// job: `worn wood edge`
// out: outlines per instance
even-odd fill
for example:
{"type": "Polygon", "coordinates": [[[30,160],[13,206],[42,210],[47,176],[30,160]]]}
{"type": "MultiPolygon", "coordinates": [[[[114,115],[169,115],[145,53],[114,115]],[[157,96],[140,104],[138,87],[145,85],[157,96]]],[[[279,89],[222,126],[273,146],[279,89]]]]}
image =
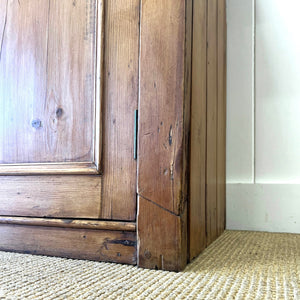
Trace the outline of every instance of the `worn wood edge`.
{"type": "Polygon", "coordinates": [[[189,169],[190,141],[191,119],[191,90],[192,68],[192,40],[193,26],[192,22],[193,18],[193,0],[185,0],[185,29],[184,52],[184,76],[183,109],[183,124],[182,147],[183,148],[182,155],[182,161],[181,184],[182,188],[180,198],[174,205],[177,204],[176,210],[174,212],[175,214],[180,215],[184,212],[189,196],[189,169]]]}
{"type": "Polygon", "coordinates": [[[89,220],[67,219],[59,219],[41,218],[19,217],[4,216],[0,216],[0,224],[10,224],[32,226],[50,227],[69,228],[85,229],[102,230],[121,231],[125,231],[136,232],[136,223],[132,222],[103,221],[95,220],[89,220]]]}
{"type": "Polygon", "coordinates": [[[176,272],[184,270],[187,263],[187,204],[181,215],[177,215],[172,212],[167,210],[153,202],[146,199],[138,195],[137,231],[137,265],[142,268],[171,271],[175,271],[176,272]]]}
{"type": "Polygon", "coordinates": [[[98,230],[46,227],[5,224],[0,224],[0,251],[5,251],[38,255],[43,255],[77,259],[119,263],[136,265],[136,236],[135,232],[120,231],[98,230]]]}
{"type": "Polygon", "coordinates": [[[94,139],[95,143],[94,148],[94,159],[97,171],[99,174],[101,171],[102,145],[102,109],[103,91],[104,59],[104,23],[105,22],[104,17],[104,0],[97,0],[96,4],[97,6],[97,21],[95,50],[96,54],[96,69],[95,92],[95,126],[94,139]]]}
{"type": "MultiPolygon", "coordinates": [[[[189,215],[188,209],[185,208],[189,206],[190,196],[190,160],[189,160],[191,148],[191,117],[192,77],[192,73],[193,29],[193,6],[194,0],[186,0],[185,7],[185,58],[184,62],[185,66],[184,69],[184,102],[183,113],[184,123],[183,129],[184,133],[183,142],[183,161],[182,184],[183,187],[182,192],[183,192],[182,199],[180,204],[179,211],[181,213],[186,209],[189,215]]],[[[190,243],[189,238],[187,238],[187,262],[189,259],[189,253],[190,243]]],[[[186,225],[187,235],[189,230],[189,222],[187,219],[186,225]]]]}
{"type": "Polygon", "coordinates": [[[36,163],[14,164],[0,164],[0,175],[51,175],[70,174],[68,175],[77,174],[75,175],[99,174],[96,164],[93,162],[75,162],[73,163],[36,163]]]}

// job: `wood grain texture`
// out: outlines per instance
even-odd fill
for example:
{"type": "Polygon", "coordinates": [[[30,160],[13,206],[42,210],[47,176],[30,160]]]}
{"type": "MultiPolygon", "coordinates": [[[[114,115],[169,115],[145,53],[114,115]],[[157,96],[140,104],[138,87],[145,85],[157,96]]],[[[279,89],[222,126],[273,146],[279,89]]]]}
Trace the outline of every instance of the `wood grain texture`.
{"type": "Polygon", "coordinates": [[[32,226],[54,227],[65,228],[90,229],[99,230],[124,231],[131,231],[136,232],[136,224],[133,222],[126,222],[104,221],[93,220],[61,219],[42,218],[22,217],[14,217],[0,216],[0,224],[10,224],[32,226]]]}
{"type": "MultiPolygon", "coordinates": [[[[47,62],[47,40],[49,5],[47,1],[39,0],[37,1],[29,1],[24,5],[19,5],[18,1],[1,1],[1,19],[2,27],[0,31],[2,33],[1,42],[0,77],[0,120],[1,124],[0,137],[1,144],[0,153],[0,163],[9,163],[39,161],[41,152],[44,145],[39,145],[41,140],[45,140],[45,132],[40,130],[34,132],[31,126],[32,119],[38,117],[44,121],[40,114],[42,106],[45,103],[47,83],[46,84],[47,72],[46,68],[47,62]]],[[[53,154],[51,153],[47,159],[53,159],[53,154]]]]}
{"type": "Polygon", "coordinates": [[[187,216],[186,209],[180,217],[139,196],[138,201],[139,212],[138,217],[138,266],[146,268],[174,271],[183,270],[187,262],[187,216]]]}
{"type": "MultiPolygon", "coordinates": [[[[100,128],[95,124],[100,122],[100,116],[96,114],[97,108],[100,104],[100,100],[95,97],[99,79],[96,75],[97,62],[96,53],[97,29],[102,20],[97,20],[97,8],[101,7],[100,2],[95,0],[63,1],[43,1],[21,0],[19,1],[2,1],[1,6],[0,24],[1,40],[0,73],[0,107],[1,121],[0,140],[1,144],[0,157],[2,172],[6,171],[4,164],[75,162],[99,162],[94,158],[100,144],[94,143],[95,135],[100,135],[100,128]]],[[[31,165],[21,171],[31,173],[31,165]]],[[[101,50],[97,54],[101,56],[101,50]]]]}
{"type": "Polygon", "coordinates": [[[206,89],[207,79],[207,14],[207,0],[194,0],[193,17],[193,43],[192,66],[192,86],[191,109],[191,125],[190,180],[189,215],[189,251],[190,259],[195,258],[206,246],[206,129],[206,112],[207,106],[206,102],[207,98],[206,89]]]}
{"type": "Polygon", "coordinates": [[[101,207],[101,178],[97,176],[0,176],[0,215],[25,216],[67,218],[91,218],[95,219],[99,218],[101,207]]]}
{"type": "Polygon", "coordinates": [[[207,58],[207,164],[206,168],[207,173],[206,184],[206,217],[207,239],[207,246],[216,239],[217,235],[217,145],[218,109],[217,105],[218,93],[218,47],[217,24],[218,0],[208,0],[207,31],[207,43],[208,47],[207,58]]]}
{"type": "Polygon", "coordinates": [[[50,0],[49,13],[48,48],[47,71],[47,97],[45,105],[46,112],[50,117],[46,132],[46,143],[51,153],[55,153],[57,157],[61,157],[67,159],[66,155],[70,155],[70,157],[82,160],[87,158],[91,161],[93,158],[93,138],[94,127],[95,85],[96,71],[95,67],[96,57],[95,53],[96,39],[96,1],[92,0],[87,1],[81,0],[75,2],[71,1],[50,0]],[[51,116],[56,110],[60,108],[63,110],[61,118],[51,116]]]}
{"type": "Polygon", "coordinates": [[[217,185],[217,236],[221,235],[224,231],[225,227],[226,203],[226,34],[227,30],[226,21],[226,0],[218,0],[218,125],[217,148],[217,174],[218,178],[217,185]]]}
{"type": "Polygon", "coordinates": [[[183,269],[187,262],[187,211],[186,204],[188,192],[188,154],[190,119],[191,46],[192,22],[192,1],[142,1],[141,14],[141,40],[140,75],[139,130],[138,190],[139,205],[138,210],[138,265],[143,267],[178,271],[183,269]]]}
{"type": "Polygon", "coordinates": [[[0,224],[0,251],[26,252],[25,253],[67,257],[69,258],[84,259],[132,264],[136,264],[136,236],[134,232],[107,231],[80,229],[71,229],[48,227],[9,225],[0,224]]]}
{"type": "Polygon", "coordinates": [[[138,191],[139,195],[156,203],[173,213],[179,215],[182,209],[183,199],[183,163],[184,141],[184,100],[185,92],[184,88],[185,78],[185,1],[171,0],[161,1],[157,0],[149,1],[142,0],[141,15],[141,43],[140,66],[140,93],[139,116],[139,148],[138,191]]]}
{"type": "Polygon", "coordinates": [[[133,142],[134,136],[134,112],[137,108],[138,104],[138,81],[139,47],[139,0],[121,0],[111,1],[107,0],[105,3],[105,52],[104,75],[103,119],[103,200],[101,218],[106,219],[136,220],[136,170],[137,166],[136,162],[133,158],[134,146],[133,142]]]}

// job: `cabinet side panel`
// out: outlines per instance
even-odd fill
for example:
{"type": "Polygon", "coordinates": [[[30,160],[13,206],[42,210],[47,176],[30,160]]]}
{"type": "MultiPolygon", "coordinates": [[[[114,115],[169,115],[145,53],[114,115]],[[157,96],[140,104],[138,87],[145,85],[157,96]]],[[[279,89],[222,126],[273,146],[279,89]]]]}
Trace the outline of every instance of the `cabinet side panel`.
{"type": "Polygon", "coordinates": [[[226,0],[218,0],[218,120],[217,155],[217,174],[218,178],[217,183],[217,235],[222,234],[225,228],[225,221],[226,199],[226,32],[227,28],[226,23],[226,0]]]}
{"type": "Polygon", "coordinates": [[[138,105],[138,71],[139,49],[139,0],[119,0],[111,1],[107,0],[105,3],[105,26],[104,41],[105,45],[104,62],[103,123],[103,151],[102,158],[103,164],[102,168],[103,174],[103,200],[101,214],[101,218],[105,219],[128,220],[135,220],[136,216],[136,170],[137,166],[136,162],[133,158],[134,152],[134,112],[138,105]]]}
{"type": "Polygon", "coordinates": [[[189,217],[189,233],[190,259],[196,257],[206,246],[206,223],[205,219],[206,199],[206,74],[207,48],[206,44],[207,12],[207,0],[194,0],[193,19],[193,44],[192,67],[192,89],[191,112],[191,146],[190,169],[190,182],[189,217]]]}

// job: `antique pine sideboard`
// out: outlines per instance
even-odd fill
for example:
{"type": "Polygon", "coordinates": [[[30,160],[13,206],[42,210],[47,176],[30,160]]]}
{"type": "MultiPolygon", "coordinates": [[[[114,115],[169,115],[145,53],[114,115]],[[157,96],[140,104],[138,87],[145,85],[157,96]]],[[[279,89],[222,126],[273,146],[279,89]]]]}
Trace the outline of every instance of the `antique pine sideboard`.
{"type": "Polygon", "coordinates": [[[226,91],[226,27],[225,0],[6,0],[0,2],[0,250],[133,264],[143,267],[179,271],[225,230],[225,137],[226,91]]]}

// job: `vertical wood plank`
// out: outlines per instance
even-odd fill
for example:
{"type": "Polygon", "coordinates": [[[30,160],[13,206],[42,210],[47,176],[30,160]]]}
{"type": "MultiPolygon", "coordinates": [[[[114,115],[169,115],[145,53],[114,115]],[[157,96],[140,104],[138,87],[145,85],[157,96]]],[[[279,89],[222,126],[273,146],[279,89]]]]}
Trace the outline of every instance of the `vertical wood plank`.
{"type": "Polygon", "coordinates": [[[103,199],[102,212],[100,217],[104,219],[129,220],[135,220],[136,216],[136,162],[133,158],[134,118],[134,112],[138,105],[138,71],[139,49],[139,0],[119,0],[111,1],[107,0],[105,3],[105,28],[104,41],[105,45],[104,70],[103,115],[103,164],[102,168],[103,172],[103,199]]]}
{"type": "Polygon", "coordinates": [[[192,18],[192,1],[172,0],[161,1],[157,0],[151,1],[142,0],[141,15],[140,87],[139,122],[138,198],[138,265],[144,267],[178,271],[183,269],[187,261],[187,192],[188,162],[187,158],[190,120],[191,44],[192,18]]]}
{"type": "Polygon", "coordinates": [[[222,234],[225,228],[225,216],[226,186],[226,139],[226,0],[218,0],[218,117],[217,156],[217,227],[217,234],[218,236],[222,234]]]}
{"type": "Polygon", "coordinates": [[[178,215],[181,209],[182,193],[183,153],[184,131],[183,125],[184,119],[184,77],[185,67],[184,63],[185,47],[185,1],[173,0],[162,1],[158,0],[148,1],[142,0],[141,17],[140,89],[139,126],[139,160],[138,183],[138,193],[145,198],[151,200],[166,209],[178,215]]]}
{"type": "Polygon", "coordinates": [[[193,17],[193,43],[192,66],[192,87],[191,110],[191,131],[190,176],[189,223],[189,231],[190,259],[196,257],[206,246],[206,168],[206,103],[207,49],[207,39],[206,35],[207,23],[207,0],[194,0],[193,17]]]}
{"type": "Polygon", "coordinates": [[[217,20],[218,4],[218,0],[208,0],[207,31],[207,45],[208,49],[207,58],[207,156],[206,201],[206,218],[207,240],[207,246],[216,239],[217,235],[217,131],[218,123],[217,119],[218,115],[217,101],[218,97],[218,41],[217,36],[218,24],[217,20]]]}

